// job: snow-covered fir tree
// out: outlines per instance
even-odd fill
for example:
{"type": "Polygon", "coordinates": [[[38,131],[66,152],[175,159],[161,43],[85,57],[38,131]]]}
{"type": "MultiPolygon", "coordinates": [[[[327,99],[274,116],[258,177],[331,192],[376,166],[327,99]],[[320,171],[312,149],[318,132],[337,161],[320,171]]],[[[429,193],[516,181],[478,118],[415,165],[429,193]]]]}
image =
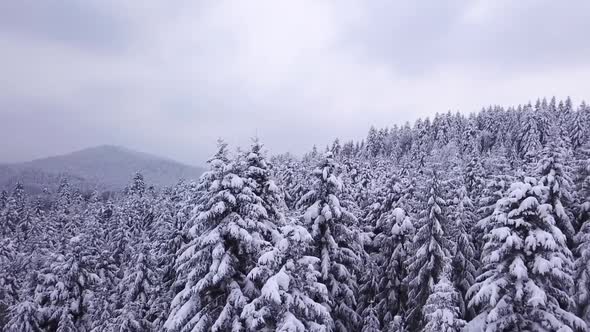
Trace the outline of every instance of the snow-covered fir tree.
{"type": "Polygon", "coordinates": [[[588,158],[582,161],[579,167],[579,172],[580,178],[578,195],[579,201],[576,213],[578,222],[581,226],[574,239],[576,256],[574,280],[575,282],[575,292],[574,297],[576,304],[578,315],[586,321],[590,330],[590,153],[588,153],[588,158]]]}
{"type": "Polygon", "coordinates": [[[21,284],[20,280],[22,276],[22,270],[23,266],[22,257],[18,251],[14,240],[10,238],[3,239],[0,239],[0,325],[6,324],[9,316],[9,310],[11,307],[19,304],[19,292],[21,284]]]}
{"type": "Polygon", "coordinates": [[[227,145],[221,141],[217,152],[209,161],[211,169],[202,176],[201,185],[205,191],[201,198],[189,230],[190,242],[181,249],[176,264],[177,274],[186,281],[184,287],[173,299],[171,313],[164,327],[169,331],[222,331],[243,329],[244,325],[240,316],[243,308],[257,293],[256,287],[247,276],[258,260],[260,255],[270,244],[264,235],[272,233],[268,222],[268,214],[260,198],[249,184],[253,179],[244,177],[240,162],[230,160],[228,156],[227,145]]]}
{"type": "Polygon", "coordinates": [[[313,240],[310,234],[303,226],[295,225],[288,225],[281,228],[281,239],[277,241],[273,249],[265,253],[259,258],[257,266],[250,273],[248,277],[255,281],[263,281],[260,294],[244,307],[241,317],[245,320],[247,329],[253,331],[290,331],[294,332],[313,331],[332,331],[333,323],[327,303],[330,301],[327,287],[321,281],[321,275],[319,269],[320,259],[310,255],[313,240]]]}
{"type": "Polygon", "coordinates": [[[411,220],[404,210],[400,208],[394,208],[388,216],[382,219],[378,227],[384,230],[376,236],[374,242],[379,251],[376,255],[377,257],[378,270],[376,272],[378,280],[378,286],[376,297],[376,308],[380,318],[384,326],[388,326],[393,320],[395,316],[404,314],[407,306],[408,287],[406,278],[410,255],[412,248],[412,239],[414,235],[414,228],[411,220]]]}
{"type": "MultiPolygon", "coordinates": [[[[375,262],[375,253],[372,253],[365,256],[363,264],[362,271],[366,271],[366,273],[360,273],[358,284],[357,305],[357,312],[363,322],[367,319],[371,319],[367,316],[376,315],[376,312],[374,306],[378,289],[378,283],[377,268],[375,262]]],[[[366,246],[364,247],[372,251],[373,248],[366,246]]],[[[378,316],[376,321],[379,321],[378,316]]]]}
{"type": "Polygon", "coordinates": [[[571,144],[572,150],[575,152],[579,150],[587,141],[586,131],[584,127],[588,125],[587,120],[583,117],[585,117],[585,106],[583,103],[578,110],[579,111],[574,112],[574,116],[572,117],[570,127],[568,132],[569,136],[569,140],[571,144]]]}
{"type": "Polygon", "coordinates": [[[22,183],[17,183],[11,195],[4,198],[4,207],[0,212],[0,236],[4,237],[13,236],[16,231],[18,224],[27,218],[27,210],[25,209],[26,197],[22,183]]]}
{"type": "Polygon", "coordinates": [[[157,284],[159,283],[156,265],[149,246],[149,242],[146,240],[136,248],[132,258],[134,263],[126,272],[118,287],[118,306],[115,310],[113,322],[113,326],[118,331],[122,332],[126,331],[130,332],[149,331],[155,330],[149,312],[155,301],[157,284]]]}
{"type": "Polygon", "coordinates": [[[375,309],[371,303],[362,313],[363,321],[361,332],[381,332],[381,329],[379,320],[377,316],[377,313],[375,309]]]}
{"type": "Polygon", "coordinates": [[[445,271],[438,282],[434,286],[432,292],[429,296],[423,309],[423,314],[425,318],[426,324],[423,330],[425,332],[460,332],[466,323],[461,317],[459,305],[459,295],[453,286],[449,278],[450,271],[445,271]]]}
{"type": "Polygon", "coordinates": [[[86,245],[88,238],[82,234],[71,238],[65,247],[65,254],[54,254],[50,259],[50,263],[37,277],[37,284],[35,290],[34,299],[38,305],[39,324],[44,330],[69,331],[84,330],[88,326],[92,307],[90,302],[94,296],[94,287],[101,281],[94,270],[96,263],[94,250],[86,245]]]}
{"type": "Polygon", "coordinates": [[[336,331],[354,331],[358,329],[361,322],[359,316],[356,312],[357,276],[358,269],[361,265],[362,247],[355,228],[357,221],[356,217],[347,211],[338,197],[342,190],[342,183],[338,175],[338,164],[334,161],[332,153],[328,152],[313,173],[316,180],[312,190],[303,196],[298,204],[304,211],[303,222],[309,228],[314,240],[314,256],[320,259],[321,282],[327,286],[330,301],[327,303],[336,331]]]}
{"type": "Polygon", "coordinates": [[[28,300],[24,300],[15,305],[11,307],[11,311],[9,316],[10,320],[3,324],[3,331],[12,332],[12,331],[25,332],[37,332],[42,331],[39,325],[37,316],[38,308],[36,303],[32,301],[28,300]]]}
{"type": "Polygon", "coordinates": [[[458,301],[461,317],[467,319],[472,317],[471,313],[467,311],[467,307],[465,301],[467,292],[474,282],[477,274],[475,246],[471,234],[471,230],[475,223],[476,217],[474,211],[474,207],[469,197],[465,186],[461,186],[458,190],[454,202],[452,217],[453,227],[453,234],[452,239],[454,243],[454,248],[451,263],[454,272],[449,277],[459,294],[458,301]]]}
{"type": "MultiPolygon", "coordinates": [[[[575,272],[574,276],[575,284],[575,293],[574,297],[577,309],[577,314],[584,320],[590,329],[590,219],[587,219],[582,225],[575,239],[577,246],[576,248],[577,258],[575,262],[575,272]]],[[[590,206],[590,200],[585,203],[590,206]]]]}
{"type": "Polygon", "coordinates": [[[432,287],[439,281],[444,267],[445,261],[450,255],[450,244],[447,239],[443,227],[446,218],[443,212],[446,203],[442,196],[438,174],[434,171],[425,188],[424,197],[425,203],[419,219],[416,224],[417,230],[412,243],[412,255],[407,259],[408,275],[405,279],[408,286],[408,306],[406,320],[410,331],[417,331],[423,328],[426,324],[421,311],[431,292],[432,287]]]}
{"type": "Polygon", "coordinates": [[[555,137],[542,152],[537,171],[540,177],[540,184],[548,188],[548,202],[552,208],[556,225],[566,237],[568,245],[573,248],[573,237],[575,234],[575,221],[573,215],[573,203],[574,199],[571,192],[572,186],[572,182],[569,168],[566,164],[566,151],[559,137],[555,137]]]}
{"type": "Polygon", "coordinates": [[[573,285],[571,274],[572,256],[566,244],[566,238],[556,225],[551,205],[546,203],[549,189],[531,178],[526,178],[524,182],[513,183],[505,197],[499,200],[493,216],[490,220],[492,230],[485,237],[486,244],[483,249],[482,257],[483,271],[469,291],[470,307],[485,318],[485,331],[539,330],[568,331],[584,328],[584,322],[574,315],[572,301],[570,296],[573,285]]]}
{"type": "Polygon", "coordinates": [[[519,152],[521,156],[525,161],[529,163],[537,161],[536,156],[537,152],[541,149],[540,136],[538,128],[538,124],[535,118],[536,115],[529,104],[523,109],[523,119],[521,135],[519,141],[519,152]]]}

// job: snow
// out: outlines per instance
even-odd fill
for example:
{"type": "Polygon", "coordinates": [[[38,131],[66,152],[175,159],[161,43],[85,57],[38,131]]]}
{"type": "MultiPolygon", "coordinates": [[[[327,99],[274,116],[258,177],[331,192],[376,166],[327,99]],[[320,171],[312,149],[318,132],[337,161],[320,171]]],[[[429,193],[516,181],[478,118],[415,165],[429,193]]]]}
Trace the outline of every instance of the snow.
{"type": "Polygon", "coordinates": [[[72,330],[95,331],[119,326],[167,332],[225,330],[331,331],[374,331],[391,328],[421,331],[480,331],[500,329],[512,319],[521,319],[533,329],[556,331],[583,330],[590,317],[589,275],[590,239],[586,218],[590,210],[587,150],[573,148],[566,137],[558,137],[559,152],[551,152],[552,139],[537,117],[546,114],[547,108],[535,114],[529,104],[518,110],[493,109],[467,117],[442,114],[413,126],[377,130],[363,144],[332,145],[334,153],[309,153],[301,158],[288,155],[273,156],[268,162],[258,143],[249,150],[230,153],[223,143],[209,162],[209,169],[196,184],[182,183],[165,190],[151,189],[151,181],[138,173],[127,186],[129,190],[100,199],[98,193],[89,198],[67,186],[22,200],[20,189],[0,195],[0,295],[10,310],[6,316],[14,331],[27,331],[26,324],[72,326],[72,330]],[[477,316],[463,328],[465,309],[477,316]],[[399,299],[408,299],[406,308],[399,306],[399,299]],[[74,321],[69,311],[80,315],[74,321]]]}
{"type": "Polygon", "coordinates": [[[482,313],[467,323],[465,327],[462,330],[462,332],[483,332],[485,331],[486,319],[486,314],[482,313]]]}

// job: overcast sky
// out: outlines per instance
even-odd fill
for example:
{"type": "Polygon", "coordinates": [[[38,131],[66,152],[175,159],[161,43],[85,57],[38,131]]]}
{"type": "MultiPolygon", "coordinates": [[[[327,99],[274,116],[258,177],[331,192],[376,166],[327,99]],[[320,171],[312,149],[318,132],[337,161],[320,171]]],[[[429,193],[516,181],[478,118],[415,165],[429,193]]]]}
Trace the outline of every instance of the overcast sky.
{"type": "Polygon", "coordinates": [[[540,96],[572,97],[575,103],[588,98],[590,73],[589,1],[494,0],[476,1],[306,0],[230,1],[6,0],[0,3],[0,161],[17,161],[67,152],[99,144],[116,144],[200,165],[215,148],[216,137],[224,137],[233,145],[247,145],[251,136],[258,135],[272,152],[305,152],[315,143],[323,145],[335,138],[362,138],[373,123],[380,127],[452,110],[468,113],[490,104],[510,105],[526,102],[540,96]]]}

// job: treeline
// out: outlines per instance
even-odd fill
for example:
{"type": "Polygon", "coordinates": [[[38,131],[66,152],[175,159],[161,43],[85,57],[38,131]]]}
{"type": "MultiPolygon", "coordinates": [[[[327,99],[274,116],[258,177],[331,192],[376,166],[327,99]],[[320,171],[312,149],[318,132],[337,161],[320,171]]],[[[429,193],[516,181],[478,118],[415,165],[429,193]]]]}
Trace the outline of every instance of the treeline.
{"type": "Polygon", "coordinates": [[[11,194],[0,194],[0,325],[4,331],[442,331],[461,331],[466,325],[488,331],[587,331],[590,323],[590,181],[589,108],[582,104],[574,111],[569,100],[557,103],[554,99],[514,108],[493,107],[468,116],[445,114],[410,125],[377,130],[372,127],[365,142],[334,143],[321,153],[315,149],[301,158],[283,154],[268,159],[260,142],[255,139],[247,150],[231,153],[222,141],[209,162],[209,170],[197,181],[182,181],[173,187],[158,191],[146,185],[140,173],[134,176],[125,192],[113,196],[83,195],[63,181],[57,191],[29,197],[18,184],[11,194]]]}

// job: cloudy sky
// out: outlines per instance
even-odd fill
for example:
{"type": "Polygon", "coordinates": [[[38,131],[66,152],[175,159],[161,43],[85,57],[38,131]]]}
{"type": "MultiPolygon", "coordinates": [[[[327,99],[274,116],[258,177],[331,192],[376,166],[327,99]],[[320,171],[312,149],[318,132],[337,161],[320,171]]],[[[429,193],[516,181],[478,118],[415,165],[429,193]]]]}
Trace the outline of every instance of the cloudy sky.
{"type": "Polygon", "coordinates": [[[18,161],[65,152],[101,144],[116,144],[200,165],[214,149],[216,137],[225,137],[232,145],[246,145],[254,134],[260,136],[272,152],[304,152],[315,143],[322,145],[336,138],[363,138],[371,124],[383,126],[412,120],[448,110],[470,112],[490,104],[513,105],[543,96],[572,97],[575,103],[588,98],[590,73],[590,45],[588,41],[590,1],[494,0],[447,1],[335,0],[187,1],[49,0],[8,0],[0,2],[0,161],[18,161]]]}

